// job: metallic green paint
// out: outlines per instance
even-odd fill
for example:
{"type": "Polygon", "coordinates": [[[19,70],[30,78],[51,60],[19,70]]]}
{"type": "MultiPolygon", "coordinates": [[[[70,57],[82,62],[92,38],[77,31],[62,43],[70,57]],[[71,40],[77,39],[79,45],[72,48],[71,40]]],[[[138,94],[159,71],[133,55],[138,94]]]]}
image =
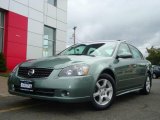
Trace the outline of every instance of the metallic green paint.
{"type": "Polygon", "coordinates": [[[120,44],[124,42],[120,41],[116,41],[117,45],[112,57],[93,56],[77,55],[68,55],[60,56],[60,55],[52,57],[44,58],[25,62],[19,65],[19,67],[24,67],[47,68],[52,68],[54,69],[50,76],[46,78],[23,78],[18,76],[17,74],[18,70],[10,75],[8,82],[8,87],[9,91],[11,94],[23,96],[50,100],[56,100],[66,102],[70,102],[87,101],[91,100],[91,98],[93,94],[96,82],[100,74],[105,71],[109,71],[108,74],[111,73],[114,75],[117,93],[117,95],[128,91],[132,91],[135,89],[142,89],[147,76],[147,72],[151,70],[151,63],[148,61],[144,59],[135,59],[131,58],[125,59],[120,58],[118,59],[116,58],[117,54],[117,51],[120,44]],[[34,82],[34,87],[37,88],[44,88],[55,89],[55,93],[54,96],[47,96],[39,95],[27,94],[19,92],[14,91],[14,89],[12,89],[12,85],[18,85],[20,84],[20,80],[30,80],[34,82]],[[68,66],[76,64],[85,64],[89,65],[89,72],[87,76],[77,76],[63,77],[59,77],[59,74],[62,69],[68,66]],[[69,92],[69,95],[65,96],[62,96],[62,93],[64,90],[69,92]]]}

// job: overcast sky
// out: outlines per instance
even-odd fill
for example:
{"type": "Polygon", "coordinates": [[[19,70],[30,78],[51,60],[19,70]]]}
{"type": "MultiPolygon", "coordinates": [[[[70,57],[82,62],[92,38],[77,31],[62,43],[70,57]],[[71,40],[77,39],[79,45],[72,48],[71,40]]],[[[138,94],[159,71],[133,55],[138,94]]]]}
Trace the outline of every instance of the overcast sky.
{"type": "Polygon", "coordinates": [[[160,0],[68,0],[68,44],[72,44],[73,42],[72,36],[73,32],[73,26],[77,26],[77,34],[76,32],[77,37],[76,41],[78,42],[91,41],[118,39],[123,39],[136,46],[144,53],[145,52],[145,48],[148,47],[153,46],[160,47],[160,0]]]}

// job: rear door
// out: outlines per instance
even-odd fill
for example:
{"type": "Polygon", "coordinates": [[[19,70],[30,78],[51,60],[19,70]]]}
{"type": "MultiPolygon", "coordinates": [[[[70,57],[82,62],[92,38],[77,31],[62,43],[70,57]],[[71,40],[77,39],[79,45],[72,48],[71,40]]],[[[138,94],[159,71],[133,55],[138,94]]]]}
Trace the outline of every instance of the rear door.
{"type": "Polygon", "coordinates": [[[136,86],[140,86],[144,84],[144,80],[146,79],[146,74],[147,68],[146,61],[145,61],[143,56],[139,50],[133,46],[131,45],[129,45],[131,51],[133,55],[134,63],[136,70],[135,71],[136,75],[135,78],[136,76],[135,83],[138,85],[136,86]]]}

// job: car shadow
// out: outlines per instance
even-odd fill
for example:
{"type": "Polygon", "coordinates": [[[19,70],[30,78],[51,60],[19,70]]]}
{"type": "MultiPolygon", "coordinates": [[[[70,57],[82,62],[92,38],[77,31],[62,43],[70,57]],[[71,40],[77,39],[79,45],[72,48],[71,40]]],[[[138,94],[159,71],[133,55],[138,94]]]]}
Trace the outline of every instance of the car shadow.
{"type": "Polygon", "coordinates": [[[39,113],[42,112],[44,113],[45,111],[48,115],[49,113],[54,114],[54,113],[57,114],[66,114],[64,115],[71,114],[82,113],[83,111],[86,112],[84,111],[89,111],[93,110],[90,103],[89,102],[77,103],[63,103],[55,101],[38,100],[37,100],[29,99],[31,100],[27,100],[33,104],[34,104],[36,105],[28,109],[32,110],[30,111],[35,111],[39,113]]]}
{"type": "MultiPolygon", "coordinates": [[[[77,103],[64,103],[52,101],[40,100],[30,99],[29,98],[26,102],[30,103],[34,105],[34,104],[36,105],[31,108],[29,108],[33,111],[41,112],[54,113],[54,111],[57,115],[57,113],[62,114],[71,114],[69,113],[73,114],[74,112],[74,114],[82,112],[80,113],[82,113],[86,111],[96,111],[89,102],[77,103]]],[[[119,105],[124,103],[127,102],[131,101],[139,97],[139,93],[138,92],[134,92],[134,93],[127,94],[120,96],[116,97],[116,99],[113,105],[114,106],[112,106],[108,109],[105,110],[110,110],[114,107],[119,106],[119,105]]]]}
{"type": "Polygon", "coordinates": [[[120,104],[124,102],[131,101],[135,99],[140,97],[140,93],[138,92],[131,92],[133,93],[129,93],[119,96],[117,96],[114,104],[120,104]]]}

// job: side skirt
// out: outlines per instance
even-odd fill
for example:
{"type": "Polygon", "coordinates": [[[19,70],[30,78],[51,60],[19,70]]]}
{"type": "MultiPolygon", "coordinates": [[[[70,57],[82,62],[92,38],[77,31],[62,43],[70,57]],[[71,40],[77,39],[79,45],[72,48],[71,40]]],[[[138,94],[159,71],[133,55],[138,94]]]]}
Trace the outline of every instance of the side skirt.
{"type": "Polygon", "coordinates": [[[116,96],[124,95],[125,94],[138,91],[142,89],[143,88],[136,88],[138,89],[134,89],[122,92],[118,93],[116,96]]]}

